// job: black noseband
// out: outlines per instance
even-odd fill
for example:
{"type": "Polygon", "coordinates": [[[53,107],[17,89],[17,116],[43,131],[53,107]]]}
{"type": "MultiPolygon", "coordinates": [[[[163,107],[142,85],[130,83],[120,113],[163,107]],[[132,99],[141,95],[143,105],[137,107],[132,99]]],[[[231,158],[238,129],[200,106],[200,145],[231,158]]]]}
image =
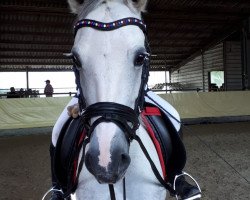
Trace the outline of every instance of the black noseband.
{"type": "Polygon", "coordinates": [[[136,113],[133,109],[129,107],[124,105],[111,102],[100,102],[91,105],[87,107],[81,117],[85,124],[88,131],[89,137],[97,125],[103,122],[112,122],[114,123],[120,128],[124,131],[129,141],[133,139],[136,131],[138,129],[139,125],[138,115],[136,113]],[[90,124],[90,119],[94,117],[99,117],[91,126],[90,124]]]}

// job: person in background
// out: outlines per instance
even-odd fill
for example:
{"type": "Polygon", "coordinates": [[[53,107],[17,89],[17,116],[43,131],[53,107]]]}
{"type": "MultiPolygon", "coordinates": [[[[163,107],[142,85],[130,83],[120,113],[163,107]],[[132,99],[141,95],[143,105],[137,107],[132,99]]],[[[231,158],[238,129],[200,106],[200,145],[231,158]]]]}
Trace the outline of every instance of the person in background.
{"type": "Polygon", "coordinates": [[[46,97],[52,97],[53,95],[53,88],[51,84],[50,85],[50,80],[46,80],[45,83],[46,81],[46,85],[44,89],[44,94],[45,92],[46,97]]]}
{"type": "Polygon", "coordinates": [[[25,96],[25,92],[23,88],[20,88],[19,93],[18,91],[20,98],[24,98],[25,96]]]}
{"type": "Polygon", "coordinates": [[[7,98],[19,98],[19,96],[15,90],[15,88],[14,87],[10,87],[10,92],[7,92],[7,98]]]}

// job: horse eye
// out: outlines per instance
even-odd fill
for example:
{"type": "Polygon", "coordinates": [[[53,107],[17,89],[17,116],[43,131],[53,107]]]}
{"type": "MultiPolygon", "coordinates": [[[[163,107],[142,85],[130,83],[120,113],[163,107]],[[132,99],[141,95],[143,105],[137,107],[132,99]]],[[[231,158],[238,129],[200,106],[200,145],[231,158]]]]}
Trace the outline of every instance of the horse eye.
{"type": "Polygon", "coordinates": [[[134,65],[137,66],[142,66],[144,63],[146,59],[147,55],[145,54],[138,54],[136,58],[135,57],[134,65]]]}
{"type": "Polygon", "coordinates": [[[76,68],[80,69],[81,68],[81,64],[79,60],[76,56],[73,55],[72,58],[73,62],[76,67],[76,68]]]}

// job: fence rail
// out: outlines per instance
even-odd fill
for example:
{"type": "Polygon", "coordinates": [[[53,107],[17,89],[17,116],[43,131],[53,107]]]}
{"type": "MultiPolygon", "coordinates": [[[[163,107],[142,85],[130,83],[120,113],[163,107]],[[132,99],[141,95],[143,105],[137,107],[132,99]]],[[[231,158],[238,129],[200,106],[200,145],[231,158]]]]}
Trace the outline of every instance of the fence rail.
{"type": "MultiPolygon", "coordinates": [[[[42,95],[42,97],[44,96],[45,97],[46,96],[45,93],[19,93],[18,92],[14,94],[0,94],[0,98],[4,97],[9,98],[40,98],[42,95]]],[[[63,92],[61,93],[53,93],[53,96],[62,95],[73,96],[77,93],[75,92],[63,92]]]]}
{"type": "Polygon", "coordinates": [[[185,88],[187,89],[181,88],[183,89],[150,89],[154,92],[164,92],[166,93],[170,92],[168,93],[177,92],[182,92],[193,91],[197,91],[198,92],[202,90],[203,89],[197,88],[189,88],[191,89],[185,88]]]}

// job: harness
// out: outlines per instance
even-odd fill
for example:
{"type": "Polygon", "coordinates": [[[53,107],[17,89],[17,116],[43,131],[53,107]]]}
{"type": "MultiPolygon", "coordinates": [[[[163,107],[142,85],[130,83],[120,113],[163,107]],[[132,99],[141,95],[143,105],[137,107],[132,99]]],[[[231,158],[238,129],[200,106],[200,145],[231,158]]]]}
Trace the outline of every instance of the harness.
{"type": "MultiPolygon", "coordinates": [[[[186,151],[179,134],[173,126],[169,118],[164,111],[154,105],[149,103],[145,103],[145,107],[141,114],[142,120],[151,139],[155,146],[160,162],[164,178],[162,179],[160,174],[157,170],[147,151],[138,136],[134,137],[139,143],[146,157],[147,157],[156,176],[163,186],[164,186],[174,194],[175,193],[171,186],[173,182],[175,175],[180,173],[184,167],[186,162],[186,151]]],[[[80,117],[76,118],[77,119],[69,118],[68,120],[64,125],[59,136],[56,147],[54,158],[54,164],[53,169],[57,179],[57,181],[61,187],[65,197],[69,196],[72,192],[73,194],[77,188],[79,174],[83,165],[84,159],[84,154],[83,152],[81,160],[78,164],[79,157],[79,153],[82,147],[84,152],[85,147],[89,140],[84,124],[80,117]]]]}
{"type": "MultiPolygon", "coordinates": [[[[57,178],[57,182],[61,187],[65,198],[76,191],[79,176],[84,162],[85,148],[89,141],[92,133],[96,126],[103,122],[112,122],[122,129],[125,134],[128,141],[136,140],[147,158],[155,175],[161,184],[173,194],[176,194],[175,190],[171,186],[168,181],[175,170],[181,171],[185,165],[186,157],[185,150],[178,134],[171,124],[172,124],[168,119],[162,120],[163,111],[158,110],[156,115],[149,112],[150,108],[144,110],[145,105],[145,96],[149,72],[149,57],[146,57],[142,68],[141,83],[137,99],[136,100],[134,109],[124,105],[112,102],[99,102],[86,107],[86,103],[80,83],[80,74],[76,67],[76,63],[74,63],[73,69],[75,73],[77,87],[80,92],[79,97],[79,101],[80,109],[84,112],[76,119],[70,118],[63,127],[57,142],[54,159],[54,172],[57,178]],[[141,140],[136,134],[136,131],[140,125],[138,118],[142,110],[143,121],[146,125],[149,134],[156,147],[162,167],[164,178],[162,178],[141,140]],[[179,148],[175,145],[181,143],[182,145],[180,157],[183,163],[176,163],[176,159],[171,159],[174,151],[179,148]],[[97,116],[101,116],[92,124],[90,124],[90,119],[97,116]],[[83,149],[80,163],[78,163],[80,150],[83,149]],[[173,140],[179,140],[176,144],[171,141],[173,140]]],[[[139,27],[145,33],[145,46],[148,53],[150,53],[150,51],[146,35],[146,26],[141,20],[134,18],[125,18],[114,22],[104,23],[87,19],[80,20],[74,28],[75,30],[75,35],[80,28],[89,27],[102,31],[111,31],[125,26],[132,25],[139,27]]],[[[115,197],[113,185],[109,185],[111,199],[114,200],[115,197]]],[[[125,178],[124,180],[124,189],[125,187],[125,178]]],[[[124,199],[127,197],[124,194],[124,199]]]]}

